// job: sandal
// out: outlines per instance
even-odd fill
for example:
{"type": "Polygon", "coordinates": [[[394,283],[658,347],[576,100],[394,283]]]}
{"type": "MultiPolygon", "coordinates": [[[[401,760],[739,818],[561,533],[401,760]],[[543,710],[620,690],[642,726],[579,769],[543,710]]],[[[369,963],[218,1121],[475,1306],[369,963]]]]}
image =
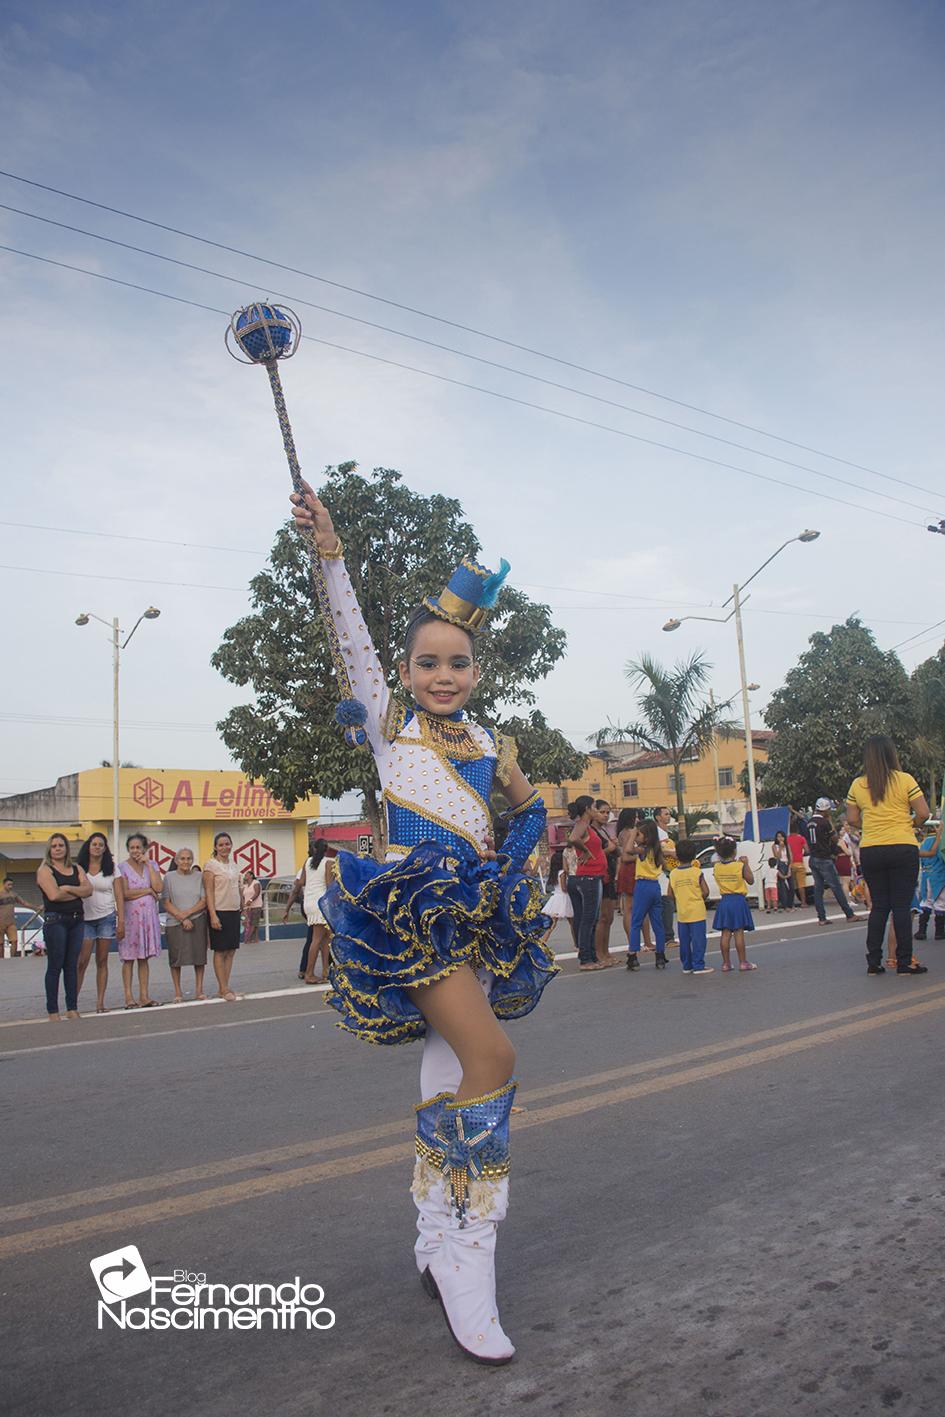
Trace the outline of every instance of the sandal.
{"type": "Polygon", "coordinates": [[[136,1009],[141,1006],[136,1002],[131,1002],[124,1005],[124,1009],[126,1010],[136,1009]]]}
{"type": "Polygon", "coordinates": [[[722,972],[731,972],[732,968],[731,963],[723,963],[721,967],[722,972]]]}
{"type": "Polygon", "coordinates": [[[161,1001],[149,1000],[141,1003],[140,1007],[144,1008],[161,1007],[161,1001]]]}
{"type": "Polygon", "coordinates": [[[739,964],[739,971],[749,972],[757,969],[757,965],[751,962],[744,961],[739,964]]]}

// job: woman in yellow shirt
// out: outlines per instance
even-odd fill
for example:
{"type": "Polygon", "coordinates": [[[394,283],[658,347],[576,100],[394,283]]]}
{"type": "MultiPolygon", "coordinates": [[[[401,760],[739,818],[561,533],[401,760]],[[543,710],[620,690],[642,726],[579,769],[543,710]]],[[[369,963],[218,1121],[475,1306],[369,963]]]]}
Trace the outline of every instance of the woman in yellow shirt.
{"type": "Polygon", "coordinates": [[[852,783],[847,800],[847,823],[855,828],[862,826],[859,860],[872,900],[867,929],[868,974],[883,974],[882,951],[887,917],[892,913],[897,945],[897,974],[922,974],[928,970],[912,960],[911,904],[918,877],[919,855],[914,831],[929,817],[929,807],[920,787],[911,775],[902,771],[893,741],[885,735],[871,735],[864,747],[864,773],[852,783]]]}

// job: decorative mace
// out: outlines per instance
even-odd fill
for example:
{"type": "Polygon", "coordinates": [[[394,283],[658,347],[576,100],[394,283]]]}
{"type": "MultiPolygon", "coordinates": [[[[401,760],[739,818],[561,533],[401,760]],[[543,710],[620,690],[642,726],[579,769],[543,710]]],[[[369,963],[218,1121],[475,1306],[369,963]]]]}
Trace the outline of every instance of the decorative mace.
{"type": "MultiPolygon", "coordinates": [[[[225,342],[228,350],[239,362],[263,365],[268,374],[293,487],[298,496],[304,495],[302,476],[286,405],[277,361],[293,356],[297,350],[301,335],[301,323],[294,313],[264,302],[256,302],[235,312],[226,331],[225,342]]],[[[355,698],[348,678],[329,600],[321,558],[312,532],[304,532],[304,537],[315,594],[327,634],[340,686],[345,696],[336,708],[336,720],[343,729],[346,742],[351,746],[362,747],[368,741],[364,726],[367,716],[366,708],[355,698]]]]}

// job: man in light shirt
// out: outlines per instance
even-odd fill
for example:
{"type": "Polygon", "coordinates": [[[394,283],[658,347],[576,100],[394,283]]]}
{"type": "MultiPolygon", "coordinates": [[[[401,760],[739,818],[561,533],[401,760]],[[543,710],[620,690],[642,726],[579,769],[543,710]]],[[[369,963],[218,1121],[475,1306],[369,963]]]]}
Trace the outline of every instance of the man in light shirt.
{"type": "Polygon", "coordinates": [[[660,886],[662,897],[662,906],[663,922],[667,943],[675,943],[674,924],[674,904],[673,897],[669,890],[669,872],[678,865],[675,850],[675,843],[668,831],[672,821],[668,807],[658,807],[653,814],[658,828],[660,844],[664,860],[664,872],[660,878],[660,886]]]}

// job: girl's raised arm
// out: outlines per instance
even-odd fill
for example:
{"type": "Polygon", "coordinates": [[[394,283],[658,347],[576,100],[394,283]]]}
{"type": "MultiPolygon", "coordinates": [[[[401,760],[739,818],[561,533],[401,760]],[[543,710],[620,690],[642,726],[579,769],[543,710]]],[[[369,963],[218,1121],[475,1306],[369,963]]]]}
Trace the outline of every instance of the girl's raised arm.
{"type": "Polygon", "coordinates": [[[376,752],[383,742],[390,695],[386,680],[343,561],[343,548],[328,510],[307,483],[303,483],[304,497],[292,493],[293,513],[297,528],[314,542],[321,558],[324,592],[316,585],[322,616],[343,701],[338,723],[342,726],[363,726],[372,749],[376,752]],[[353,704],[361,704],[365,712],[364,720],[348,707],[353,704]]]}

